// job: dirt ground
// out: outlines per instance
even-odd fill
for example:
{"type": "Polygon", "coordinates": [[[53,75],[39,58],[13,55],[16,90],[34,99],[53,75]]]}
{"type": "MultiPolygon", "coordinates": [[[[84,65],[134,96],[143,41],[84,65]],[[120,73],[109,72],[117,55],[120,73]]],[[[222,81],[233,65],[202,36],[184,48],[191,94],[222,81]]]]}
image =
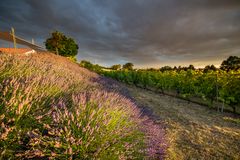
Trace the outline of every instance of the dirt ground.
{"type": "Polygon", "coordinates": [[[240,116],[229,113],[219,113],[206,107],[198,105],[193,103],[189,103],[183,100],[163,95],[158,94],[131,86],[127,86],[130,92],[130,95],[144,108],[151,111],[156,123],[165,127],[169,146],[167,153],[166,159],[175,159],[179,160],[184,159],[205,159],[203,160],[214,159],[218,160],[221,159],[240,159],[240,116]]]}

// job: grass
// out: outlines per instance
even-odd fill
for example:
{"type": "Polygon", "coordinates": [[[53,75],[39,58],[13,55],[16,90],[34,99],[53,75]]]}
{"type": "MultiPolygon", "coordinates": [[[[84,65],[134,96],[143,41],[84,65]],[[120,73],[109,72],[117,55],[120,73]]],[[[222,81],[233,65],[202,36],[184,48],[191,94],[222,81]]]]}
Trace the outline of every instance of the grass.
{"type": "Polygon", "coordinates": [[[239,115],[235,115],[230,113],[219,113],[206,107],[191,103],[189,103],[183,100],[171,97],[158,94],[131,86],[127,86],[132,96],[136,99],[137,103],[141,104],[145,110],[150,110],[155,118],[155,122],[162,126],[164,125],[166,129],[166,134],[168,138],[169,143],[169,147],[167,153],[166,159],[177,159],[175,160],[185,159],[240,159],[240,130],[239,115]]]}
{"type": "Polygon", "coordinates": [[[65,58],[48,53],[41,53],[28,56],[0,54],[0,61],[0,130],[0,159],[106,159],[158,159],[164,156],[166,146],[164,142],[164,137],[163,130],[146,117],[141,116],[141,113],[135,104],[118,90],[119,86],[113,82],[87,70],[70,61],[65,58]],[[160,143],[162,147],[159,147],[160,143]],[[113,86],[108,85],[113,84],[113,86]]]}

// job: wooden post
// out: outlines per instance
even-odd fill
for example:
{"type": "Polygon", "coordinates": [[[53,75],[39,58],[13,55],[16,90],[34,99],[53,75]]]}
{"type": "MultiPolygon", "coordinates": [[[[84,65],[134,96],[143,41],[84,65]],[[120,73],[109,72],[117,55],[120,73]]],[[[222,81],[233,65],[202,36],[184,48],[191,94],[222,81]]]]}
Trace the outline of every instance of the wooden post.
{"type": "Polygon", "coordinates": [[[218,102],[218,73],[217,71],[216,78],[216,94],[217,108],[218,113],[219,111],[219,107],[220,109],[218,102]]]}
{"type": "Polygon", "coordinates": [[[223,112],[224,106],[224,102],[223,100],[222,108],[221,109],[222,114],[223,112]]]}
{"type": "Polygon", "coordinates": [[[15,35],[15,31],[13,27],[12,26],[11,31],[13,39],[14,48],[16,49],[17,48],[15,35]]]}

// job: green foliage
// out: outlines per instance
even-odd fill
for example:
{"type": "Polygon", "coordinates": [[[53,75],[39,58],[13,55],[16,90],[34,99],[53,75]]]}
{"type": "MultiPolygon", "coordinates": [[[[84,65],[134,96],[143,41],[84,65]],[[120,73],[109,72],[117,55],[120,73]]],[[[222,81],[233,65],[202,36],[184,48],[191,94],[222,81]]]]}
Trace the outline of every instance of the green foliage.
{"type": "Polygon", "coordinates": [[[191,70],[195,70],[195,68],[191,63],[188,68],[189,69],[191,70]]]}
{"type": "Polygon", "coordinates": [[[76,56],[78,52],[78,48],[79,48],[75,41],[72,38],[66,37],[63,33],[56,31],[51,34],[51,37],[46,40],[45,45],[47,50],[63,56],[69,57],[73,57],[76,56]]]}
{"type": "Polygon", "coordinates": [[[224,101],[224,102],[228,104],[233,108],[234,112],[236,112],[236,107],[239,107],[240,101],[240,75],[235,76],[233,73],[235,72],[229,72],[228,75],[219,80],[220,85],[221,83],[221,88],[219,93],[220,95],[220,99],[224,101]]]}
{"type": "Polygon", "coordinates": [[[48,56],[40,60],[33,57],[18,60],[15,56],[9,57],[0,57],[1,64],[0,69],[0,159],[124,159],[143,159],[145,153],[144,150],[145,145],[143,132],[140,129],[141,120],[138,111],[132,106],[130,106],[131,102],[122,97],[116,93],[110,93],[104,90],[101,86],[93,85],[90,80],[91,72],[85,73],[77,65],[56,57],[52,58],[48,56]]]}
{"type": "Polygon", "coordinates": [[[102,71],[102,67],[97,64],[96,65],[91,63],[91,62],[84,60],[83,60],[79,63],[80,65],[80,66],[88,69],[92,71],[100,73],[102,71]]]}
{"type": "Polygon", "coordinates": [[[77,63],[77,59],[76,56],[71,56],[67,57],[70,61],[77,63]]]}
{"type": "Polygon", "coordinates": [[[217,68],[213,65],[207,65],[206,67],[205,65],[204,72],[207,73],[205,72],[217,71],[217,68]]]}
{"type": "Polygon", "coordinates": [[[228,58],[228,59],[223,61],[220,68],[224,70],[228,70],[226,71],[231,70],[236,70],[240,69],[240,58],[236,56],[231,56],[229,57],[228,58]]]}
{"type": "Polygon", "coordinates": [[[103,72],[104,75],[114,78],[118,80],[129,84],[133,84],[139,87],[156,91],[163,93],[168,92],[174,93],[179,96],[189,99],[190,98],[200,98],[205,101],[209,102],[210,106],[212,106],[214,101],[218,99],[231,106],[234,112],[236,111],[236,107],[240,107],[240,71],[229,71],[229,72],[214,70],[215,68],[213,66],[209,66],[211,70],[206,71],[198,70],[194,70],[191,66],[192,69],[182,70],[165,70],[164,72],[153,70],[147,70],[129,71],[125,70],[119,71],[103,72]]]}
{"type": "Polygon", "coordinates": [[[172,67],[168,66],[163,66],[165,67],[161,67],[160,70],[161,72],[168,71],[172,70],[172,67]]]}
{"type": "Polygon", "coordinates": [[[120,64],[117,64],[112,66],[111,65],[111,69],[116,70],[120,70],[121,69],[121,65],[120,64]]]}
{"type": "Polygon", "coordinates": [[[85,68],[90,68],[94,65],[89,61],[83,60],[80,62],[80,66],[84,67],[85,68]]]}
{"type": "Polygon", "coordinates": [[[123,69],[128,70],[133,70],[133,65],[134,67],[133,63],[127,63],[123,65],[123,69]]]}

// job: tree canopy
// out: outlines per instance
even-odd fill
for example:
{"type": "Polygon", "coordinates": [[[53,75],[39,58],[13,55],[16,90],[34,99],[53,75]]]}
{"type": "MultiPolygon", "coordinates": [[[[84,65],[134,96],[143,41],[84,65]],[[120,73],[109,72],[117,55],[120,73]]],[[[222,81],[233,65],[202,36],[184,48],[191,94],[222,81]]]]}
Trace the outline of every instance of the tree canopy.
{"type": "Polygon", "coordinates": [[[78,51],[78,46],[74,40],[74,39],[71,38],[66,36],[63,33],[56,31],[51,34],[51,37],[46,40],[45,45],[47,50],[63,56],[69,57],[73,57],[77,55],[78,51]]]}
{"type": "Polygon", "coordinates": [[[112,68],[110,69],[117,70],[121,69],[121,65],[120,64],[117,64],[110,67],[112,68]]]}
{"type": "Polygon", "coordinates": [[[228,59],[223,61],[220,67],[221,69],[226,70],[235,70],[240,69],[240,58],[236,56],[231,56],[229,57],[228,58],[228,59]]]}
{"type": "Polygon", "coordinates": [[[170,66],[164,66],[160,68],[161,73],[162,72],[172,70],[172,67],[170,66]]]}
{"type": "Polygon", "coordinates": [[[196,70],[195,69],[194,65],[190,64],[188,67],[188,69],[192,70],[196,70]]]}
{"type": "Polygon", "coordinates": [[[205,66],[205,67],[203,71],[205,73],[209,72],[210,71],[216,71],[218,69],[213,65],[209,65],[205,66]]]}
{"type": "Polygon", "coordinates": [[[134,67],[133,63],[127,63],[123,65],[123,69],[129,70],[133,70],[133,65],[134,67]]]}

